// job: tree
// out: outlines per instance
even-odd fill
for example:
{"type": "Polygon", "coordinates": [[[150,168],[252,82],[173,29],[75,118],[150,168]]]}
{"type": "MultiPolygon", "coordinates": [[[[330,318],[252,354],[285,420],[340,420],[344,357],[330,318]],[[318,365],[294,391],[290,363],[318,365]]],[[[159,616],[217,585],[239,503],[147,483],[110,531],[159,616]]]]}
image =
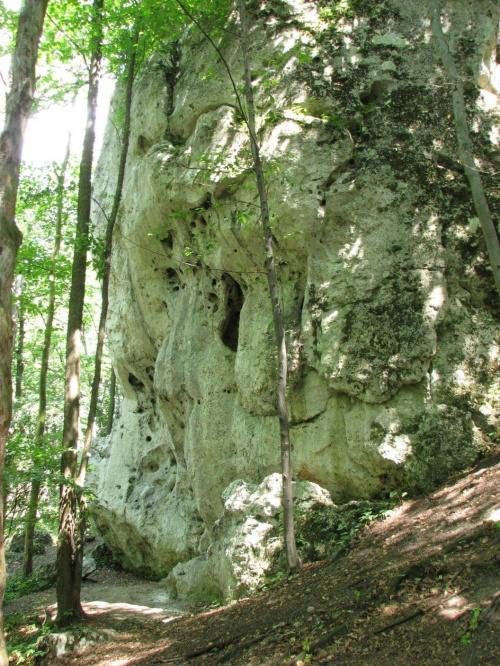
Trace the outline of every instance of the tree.
{"type": "MultiPolygon", "coordinates": [[[[15,211],[24,133],[31,109],[35,88],[35,69],[37,58],[39,41],[41,36],[48,0],[25,0],[19,19],[16,43],[11,66],[11,84],[7,100],[5,126],[0,138],[0,351],[0,490],[2,486],[2,481],[6,442],[12,413],[12,380],[11,373],[12,351],[11,293],[17,252],[22,239],[15,222],[15,211]]],[[[3,546],[3,506],[0,507],[0,605],[3,599],[5,584],[5,566],[3,546]]],[[[3,619],[0,614],[0,664],[7,664],[8,660],[3,635],[3,619]]],[[[4,500],[0,494],[0,504],[4,500]]]]}
{"type": "Polygon", "coordinates": [[[490,263],[498,295],[500,299],[500,245],[498,237],[491,215],[482,182],[481,176],[474,159],[474,153],[470,136],[466,111],[463,82],[455,64],[451,51],[443,33],[440,15],[437,3],[431,0],[431,24],[433,36],[441,58],[445,72],[452,85],[452,98],[459,157],[470,185],[471,193],[476,211],[483,233],[490,263]]]}
{"type": "MultiPolygon", "coordinates": [[[[80,170],[77,225],[69,307],[66,358],[63,448],[61,471],[64,481],[61,487],[59,535],[57,561],[57,595],[58,605],[57,622],[61,627],[83,615],[80,599],[86,504],[83,489],[96,414],[107,308],[107,297],[113,228],[118,212],[127,153],[130,118],[125,122],[121,174],[107,231],[103,288],[104,309],[101,318],[99,337],[86,440],[79,466],[78,461],[81,335],[85,289],[86,261],[89,242],[93,148],[95,132],[95,122],[99,75],[103,57],[104,29],[103,18],[104,0],[94,0],[91,33],[92,53],[89,64],[88,115],[80,170]]],[[[129,115],[139,39],[144,53],[153,46],[160,36],[171,29],[172,21],[158,22],[159,0],[147,0],[140,6],[136,2],[120,3],[107,0],[107,55],[112,67],[121,70],[125,54],[113,52],[119,42],[120,46],[133,33],[131,48],[125,50],[128,84],[127,103],[129,115]],[[141,30],[132,26],[138,26],[141,21],[141,30]]]]}
{"type": "Polygon", "coordinates": [[[228,64],[220,50],[185,5],[178,0],[175,1],[195,24],[209,41],[220,57],[229,75],[236,98],[238,109],[247,127],[249,136],[253,161],[253,169],[256,180],[259,198],[266,257],[266,268],[270,300],[272,308],[278,360],[277,406],[280,429],[281,451],[281,464],[283,491],[284,536],[287,565],[290,572],[298,570],[301,564],[296,545],[293,510],[292,478],[290,432],[286,395],[287,381],[287,351],[286,338],[279,296],[279,291],[267,194],[262,161],[256,132],[255,111],[251,79],[247,24],[245,0],[238,0],[237,4],[241,31],[240,35],[244,66],[246,111],[243,107],[237,87],[228,64]]]}
{"type": "Polygon", "coordinates": [[[266,252],[266,265],[270,299],[272,305],[279,369],[277,392],[278,415],[280,427],[281,449],[281,461],[283,485],[284,533],[286,558],[289,571],[293,572],[300,568],[300,561],[297,550],[294,529],[292,483],[290,432],[286,398],[287,376],[287,353],[286,338],[280,302],[277,274],[274,256],[273,240],[264,174],[256,132],[255,115],[248,44],[248,30],[246,14],[245,0],[238,0],[238,8],[241,30],[241,38],[245,75],[245,92],[247,107],[247,123],[250,139],[254,169],[260,201],[262,223],[266,252]]]}
{"type": "Polygon", "coordinates": [[[77,222],[69,303],[66,354],[63,441],[63,453],[61,459],[61,474],[64,480],[60,490],[59,528],[57,555],[57,624],[63,626],[84,615],[80,598],[82,561],[77,555],[78,549],[83,547],[84,534],[79,528],[83,527],[83,521],[78,521],[78,498],[75,486],[76,480],[79,431],[80,377],[83,313],[85,293],[87,253],[89,237],[92,173],[97,103],[102,55],[103,28],[102,24],[103,0],[94,0],[92,16],[93,31],[91,45],[92,52],[90,57],[87,102],[87,119],[80,167],[78,191],[77,222]]]}

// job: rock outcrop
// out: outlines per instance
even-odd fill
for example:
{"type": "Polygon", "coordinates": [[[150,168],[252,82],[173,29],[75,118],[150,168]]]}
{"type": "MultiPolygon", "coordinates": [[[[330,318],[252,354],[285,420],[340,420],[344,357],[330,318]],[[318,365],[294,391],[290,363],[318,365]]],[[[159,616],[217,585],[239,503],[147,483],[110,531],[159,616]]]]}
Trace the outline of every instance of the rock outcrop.
{"type": "MultiPolygon", "coordinates": [[[[326,488],[335,502],[371,498],[398,486],[423,491],[472,461],[495,426],[498,394],[498,301],[468,186],[457,155],[449,85],[442,72],[430,33],[427,3],[398,0],[328,3],[289,0],[252,5],[251,48],[261,147],[265,163],[290,355],[289,395],[295,477],[326,488]]],[[[276,352],[264,264],[265,258],[247,133],[224,65],[205,38],[193,29],[150,59],[135,85],[132,132],[123,200],[114,240],[108,341],[123,393],[121,415],[109,439],[101,441],[94,457],[93,486],[97,492],[96,522],[115,555],[126,567],[159,578],[197,558],[205,568],[210,545],[220,538],[223,491],[237,479],[256,485],[279,469],[279,435],[275,408],[276,352]]],[[[498,216],[498,128],[500,69],[497,43],[500,9],[485,0],[445,4],[447,40],[466,79],[471,128],[494,214],[498,216]]],[[[100,161],[95,195],[104,209],[114,189],[118,149],[116,130],[110,128],[100,161]]],[[[237,83],[242,81],[241,53],[232,23],[219,45],[237,83]]]]}

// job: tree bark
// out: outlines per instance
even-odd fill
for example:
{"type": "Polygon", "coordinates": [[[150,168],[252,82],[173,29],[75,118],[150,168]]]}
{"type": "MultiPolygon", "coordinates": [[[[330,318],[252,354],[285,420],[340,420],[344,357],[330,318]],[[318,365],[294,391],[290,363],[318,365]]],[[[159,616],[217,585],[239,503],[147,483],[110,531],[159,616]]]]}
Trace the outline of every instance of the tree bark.
{"type": "MultiPolygon", "coordinates": [[[[37,425],[33,445],[35,452],[43,446],[43,438],[45,433],[47,394],[47,380],[52,333],[56,302],[56,291],[55,270],[60,251],[63,223],[64,190],[66,173],[70,155],[70,137],[69,137],[63,162],[57,177],[57,208],[54,246],[51,261],[51,269],[49,275],[49,293],[40,371],[39,386],[39,402],[37,418],[37,425]]],[[[35,475],[31,482],[29,501],[25,521],[25,537],[23,571],[23,577],[29,576],[33,570],[33,555],[34,535],[37,517],[38,505],[41,483],[35,471],[35,475]]]]}
{"type": "Polygon", "coordinates": [[[255,173],[260,203],[262,223],[266,249],[266,263],[268,284],[272,308],[278,356],[279,373],[277,391],[278,414],[280,427],[283,492],[284,527],[285,551],[289,572],[297,571],[301,565],[296,546],[293,511],[292,479],[290,433],[286,399],[287,373],[287,356],[286,339],[279,297],[279,292],[267,196],[259,146],[256,134],[255,114],[248,48],[248,30],[246,16],[245,0],[237,0],[241,27],[241,37],[245,74],[245,94],[247,106],[247,119],[255,173]]]}
{"type": "Polygon", "coordinates": [[[69,303],[66,354],[63,439],[63,453],[61,459],[61,473],[65,481],[60,487],[59,532],[57,554],[57,583],[56,587],[58,608],[56,622],[60,626],[65,626],[84,615],[81,603],[81,564],[77,555],[78,548],[83,548],[83,535],[79,530],[79,503],[75,486],[77,474],[77,455],[79,435],[80,373],[81,346],[87,255],[90,219],[93,154],[95,139],[95,126],[101,61],[103,0],[93,0],[94,13],[92,22],[93,48],[90,64],[87,105],[87,120],[79,176],[76,232],[69,303]]]}
{"type": "MultiPolygon", "coordinates": [[[[12,352],[12,322],[11,297],[16,258],[22,236],[15,223],[15,214],[23,140],[32,105],[35,88],[35,71],[39,42],[42,31],[48,0],[25,0],[19,19],[15,48],[11,68],[11,85],[7,99],[5,125],[0,138],[0,490],[2,485],[6,441],[10,425],[12,409],[12,378],[11,374],[12,352]]],[[[3,545],[3,498],[0,493],[0,592],[0,608],[3,599],[5,587],[5,565],[3,545]]],[[[3,635],[3,617],[0,610],[0,666],[9,663],[3,635]]]]}
{"type": "Polygon", "coordinates": [[[490,263],[498,296],[500,297],[500,245],[498,237],[491,215],[479,171],[475,163],[474,153],[469,131],[465,105],[463,84],[447,42],[443,33],[439,10],[435,1],[431,0],[431,10],[432,14],[431,23],[433,36],[437,46],[445,72],[452,84],[452,98],[459,157],[468,179],[476,211],[483,233],[490,263]]]}

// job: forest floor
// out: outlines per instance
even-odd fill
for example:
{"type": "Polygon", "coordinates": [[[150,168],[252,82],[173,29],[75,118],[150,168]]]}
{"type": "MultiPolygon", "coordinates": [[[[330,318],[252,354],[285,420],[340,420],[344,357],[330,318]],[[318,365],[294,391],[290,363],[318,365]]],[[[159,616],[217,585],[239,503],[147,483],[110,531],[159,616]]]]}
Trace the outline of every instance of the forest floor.
{"type": "MultiPolygon", "coordinates": [[[[102,568],[93,577],[98,583],[86,582],[83,593],[88,619],[71,634],[81,639],[76,651],[56,659],[53,652],[36,662],[45,665],[107,666],[152,666],[156,664],[270,666],[317,664],[389,666],[462,665],[500,666],[500,450],[499,446],[475,468],[430,495],[401,504],[387,519],[370,524],[350,545],[350,550],[329,561],[305,565],[299,574],[253,596],[227,606],[209,610],[184,606],[167,600],[158,585],[142,581],[124,572],[102,568]]],[[[36,624],[53,613],[53,592],[48,591],[17,600],[6,607],[5,613],[28,613],[36,624]]],[[[26,617],[17,630],[27,631],[26,617]]]]}

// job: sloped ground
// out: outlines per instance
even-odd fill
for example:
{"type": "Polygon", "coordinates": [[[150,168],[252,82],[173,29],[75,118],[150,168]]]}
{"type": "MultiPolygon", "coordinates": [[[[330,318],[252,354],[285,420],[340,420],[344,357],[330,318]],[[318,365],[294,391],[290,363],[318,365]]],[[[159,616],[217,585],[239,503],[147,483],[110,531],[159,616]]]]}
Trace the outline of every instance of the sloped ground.
{"type": "MultiPolygon", "coordinates": [[[[180,611],[149,612],[147,608],[134,610],[102,603],[86,606],[90,617],[81,630],[95,643],[62,658],[46,657],[42,664],[78,664],[82,666],[111,666],[167,664],[226,664],[246,666],[282,666],[286,664],[413,665],[457,664],[499,666],[500,660],[500,452],[498,448],[476,468],[428,497],[403,504],[386,520],[371,525],[353,544],[350,551],[331,561],[305,566],[299,575],[251,598],[213,611],[180,616],[180,611]]],[[[131,586],[130,596],[138,595],[131,586]]]]}

